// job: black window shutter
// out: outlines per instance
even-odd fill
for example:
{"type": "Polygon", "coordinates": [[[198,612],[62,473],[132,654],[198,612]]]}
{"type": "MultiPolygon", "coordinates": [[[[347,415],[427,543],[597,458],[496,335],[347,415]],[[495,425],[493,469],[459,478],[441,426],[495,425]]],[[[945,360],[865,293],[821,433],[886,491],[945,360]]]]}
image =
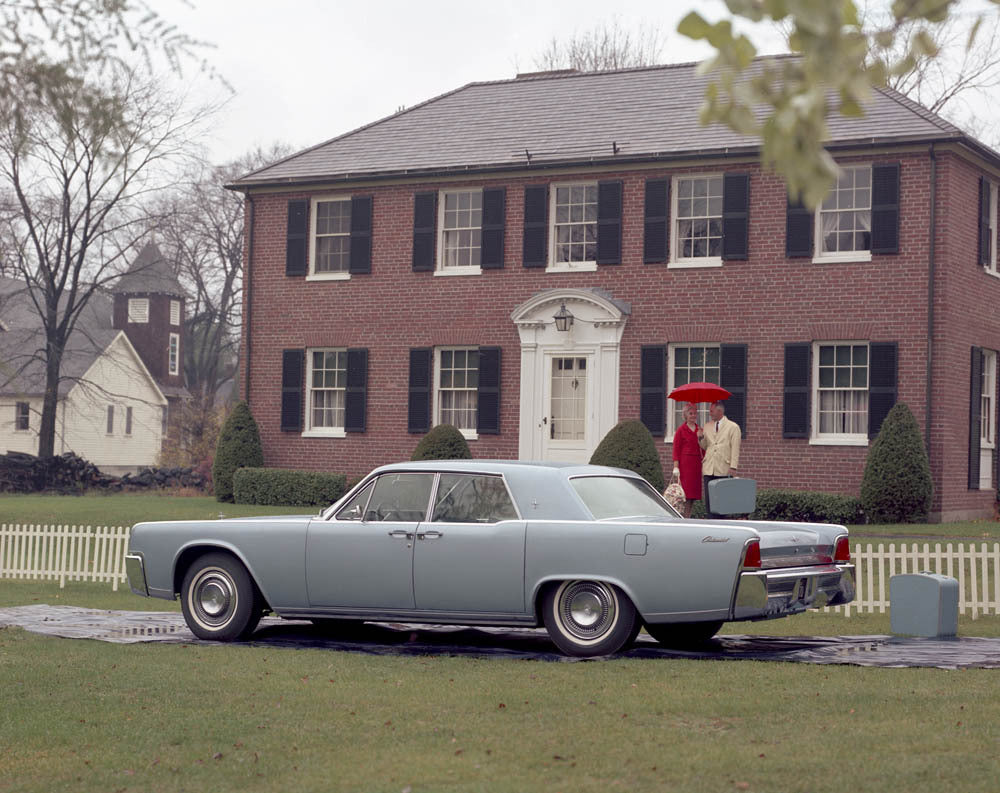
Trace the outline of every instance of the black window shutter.
{"type": "Polygon", "coordinates": [[[368,361],[368,350],[364,348],[348,348],[347,353],[347,364],[345,398],[345,432],[365,432],[366,426],[367,381],[368,361]]]}
{"type": "Polygon", "coordinates": [[[412,271],[433,271],[435,267],[435,256],[437,229],[437,192],[424,192],[415,194],[414,203],[414,221],[412,271]]]}
{"type": "Polygon", "coordinates": [[[723,260],[746,260],[748,256],[749,185],[749,173],[726,173],[723,178],[722,256],[723,260]]]}
{"type": "Polygon", "coordinates": [[[668,251],[669,180],[665,179],[646,180],[645,189],[644,220],[644,263],[661,263],[667,261],[668,251]]]}
{"type": "Polygon", "coordinates": [[[799,201],[794,202],[788,197],[786,212],[786,257],[811,257],[813,253],[814,219],[813,213],[799,201]]]}
{"type": "Polygon", "coordinates": [[[598,183],[597,230],[597,264],[602,265],[616,265],[621,263],[622,221],[622,181],[602,181],[598,183]]]}
{"type": "Polygon", "coordinates": [[[666,428],[665,400],[666,396],[666,347],[662,345],[651,345],[641,347],[640,372],[640,419],[653,436],[663,436],[666,428]]]}
{"type": "Polygon", "coordinates": [[[990,183],[985,177],[980,177],[979,190],[979,214],[978,237],[978,263],[983,266],[988,266],[990,261],[990,250],[992,241],[990,237],[990,220],[989,216],[990,204],[990,183]]]}
{"type": "Polygon", "coordinates": [[[738,424],[741,428],[743,438],[748,436],[746,423],[747,383],[747,344],[720,344],[720,385],[731,392],[732,396],[725,401],[725,410],[727,417],[738,424]]]}
{"type": "Polygon", "coordinates": [[[367,274],[371,272],[372,235],[372,208],[373,200],[371,196],[359,196],[351,199],[349,272],[353,274],[367,274]]]}
{"type": "Polygon", "coordinates": [[[496,346],[479,347],[479,364],[477,406],[477,433],[495,435],[500,433],[500,384],[501,362],[501,348],[496,346]]]}
{"type": "Polygon", "coordinates": [[[286,276],[306,276],[308,265],[308,222],[309,202],[305,200],[294,200],[288,202],[287,208],[288,212],[286,246],[286,276]]]}
{"type": "Polygon", "coordinates": [[[280,430],[285,431],[300,431],[302,426],[305,349],[284,349],[282,353],[282,376],[280,430]]]}
{"type": "Polygon", "coordinates": [[[426,433],[430,428],[431,393],[433,369],[433,350],[429,348],[411,348],[409,366],[408,433],[426,433]]]}
{"type": "Polygon", "coordinates": [[[974,346],[971,350],[970,397],[969,439],[968,462],[968,490],[976,490],[980,489],[980,464],[981,456],[980,437],[981,433],[982,377],[983,353],[982,349],[974,346]]]}
{"type": "Polygon", "coordinates": [[[502,269],[504,261],[505,207],[505,188],[490,188],[483,190],[482,205],[481,250],[481,269],[502,269]]]}
{"type": "Polygon", "coordinates": [[[899,189],[900,167],[898,162],[873,166],[872,175],[871,250],[873,254],[895,254],[899,252],[899,189]]]}
{"type": "Polygon", "coordinates": [[[873,343],[869,344],[869,394],[868,417],[868,436],[870,440],[876,437],[886,416],[896,403],[897,395],[898,346],[895,342],[873,343]]]}
{"type": "Polygon", "coordinates": [[[784,366],[783,434],[784,438],[809,438],[810,415],[811,343],[785,343],[784,366]]]}
{"type": "Polygon", "coordinates": [[[547,265],[548,242],[548,189],[546,185],[528,186],[524,189],[523,267],[528,268],[543,268],[547,265]]]}

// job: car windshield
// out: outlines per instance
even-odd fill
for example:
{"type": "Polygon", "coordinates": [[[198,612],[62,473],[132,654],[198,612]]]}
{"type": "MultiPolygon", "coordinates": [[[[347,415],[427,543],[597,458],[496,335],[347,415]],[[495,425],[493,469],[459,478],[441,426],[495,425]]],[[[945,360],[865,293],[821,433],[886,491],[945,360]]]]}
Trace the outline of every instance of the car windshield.
{"type": "Polygon", "coordinates": [[[595,519],[599,520],[604,519],[642,516],[647,517],[680,517],[644,480],[624,477],[594,476],[592,477],[574,477],[570,479],[572,485],[595,519]]]}

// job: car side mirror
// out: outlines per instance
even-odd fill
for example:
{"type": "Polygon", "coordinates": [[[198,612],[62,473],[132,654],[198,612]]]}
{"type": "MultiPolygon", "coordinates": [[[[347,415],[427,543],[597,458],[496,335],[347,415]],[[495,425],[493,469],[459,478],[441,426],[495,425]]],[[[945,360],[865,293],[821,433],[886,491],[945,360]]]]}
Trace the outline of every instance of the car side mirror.
{"type": "Polygon", "coordinates": [[[340,513],[339,518],[345,520],[363,520],[362,507],[359,503],[354,505],[340,513]]]}

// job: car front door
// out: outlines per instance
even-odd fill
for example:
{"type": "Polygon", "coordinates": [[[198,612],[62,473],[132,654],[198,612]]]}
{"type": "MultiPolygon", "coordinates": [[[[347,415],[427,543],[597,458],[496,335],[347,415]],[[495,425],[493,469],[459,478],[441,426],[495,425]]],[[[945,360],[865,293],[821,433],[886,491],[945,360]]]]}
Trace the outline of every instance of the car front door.
{"type": "Polygon", "coordinates": [[[414,609],[412,566],[414,538],[419,524],[425,519],[434,477],[432,473],[387,473],[379,477],[328,520],[317,519],[310,522],[306,551],[306,573],[310,605],[315,607],[396,610],[414,609]]]}

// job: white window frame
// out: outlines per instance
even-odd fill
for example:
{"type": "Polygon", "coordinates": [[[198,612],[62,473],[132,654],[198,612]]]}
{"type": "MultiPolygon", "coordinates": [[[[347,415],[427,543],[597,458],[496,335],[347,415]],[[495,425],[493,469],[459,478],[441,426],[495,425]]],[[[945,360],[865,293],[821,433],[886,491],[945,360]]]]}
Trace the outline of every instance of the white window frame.
{"type": "MultiPolygon", "coordinates": [[[[432,413],[433,417],[433,426],[441,425],[441,391],[442,353],[446,351],[456,351],[479,352],[479,346],[445,346],[434,349],[434,380],[432,413]]],[[[458,428],[465,440],[478,440],[478,434],[476,427],[464,428],[458,428]]],[[[474,390],[478,392],[478,383],[476,389],[458,389],[461,390],[474,390]]],[[[478,393],[476,413],[478,419],[478,393]]]]}
{"type": "Polygon", "coordinates": [[[127,306],[127,322],[134,324],[148,324],[149,320],[149,314],[150,302],[148,298],[129,298],[127,306]]]}
{"type": "Polygon", "coordinates": [[[988,261],[984,268],[987,273],[995,277],[1000,278],[1000,271],[998,271],[998,256],[997,252],[998,242],[997,236],[998,202],[998,183],[991,181],[989,182],[990,192],[990,204],[988,212],[989,224],[990,253],[988,261]]]}
{"type": "Polygon", "coordinates": [[[168,373],[171,375],[178,375],[180,370],[180,335],[176,333],[170,333],[168,340],[168,373]]]}
{"type": "Polygon", "coordinates": [[[181,304],[179,300],[171,300],[169,309],[170,311],[170,324],[174,326],[179,326],[181,323],[181,304]]]}
{"type": "MultiPolygon", "coordinates": [[[[681,181],[703,179],[718,179],[723,180],[723,172],[714,173],[684,174],[673,176],[671,185],[670,232],[670,258],[668,268],[686,268],[721,267],[723,263],[721,252],[721,227],[723,215],[721,207],[718,215],[720,226],[720,256],[694,257],[681,257],[680,252],[680,245],[679,222],[683,219],[678,216],[679,185],[681,181]]],[[[716,215],[705,215],[706,219],[714,218],[716,215]]],[[[724,201],[724,180],[722,200],[724,201]]]]}
{"type": "Polygon", "coordinates": [[[346,357],[347,347],[314,347],[306,349],[306,378],[305,382],[304,417],[302,437],[345,438],[346,434],[345,426],[313,426],[313,389],[312,385],[313,373],[313,358],[315,353],[325,353],[332,352],[344,355],[344,387],[331,389],[344,392],[344,399],[345,405],[344,412],[346,424],[346,382],[347,362],[346,357]]]}
{"type": "Polygon", "coordinates": [[[595,258],[591,260],[575,262],[556,262],[556,255],[557,242],[556,203],[557,193],[560,188],[585,187],[593,187],[596,194],[599,189],[598,182],[594,180],[555,183],[551,184],[549,190],[549,244],[547,272],[581,272],[596,271],[598,267],[596,259],[598,223],[596,212],[597,201],[595,199],[595,218],[593,222],[595,230],[595,258]]]}
{"type": "MultiPolygon", "coordinates": [[[[312,281],[350,280],[352,274],[348,271],[336,272],[316,272],[317,211],[319,203],[345,201],[350,204],[352,196],[343,194],[332,194],[313,197],[310,202],[309,241],[308,271],[305,280],[312,281]]],[[[350,238],[350,228],[346,234],[350,238]]],[[[335,236],[344,236],[346,235],[342,233],[335,236]]]]}
{"type": "MultiPolygon", "coordinates": [[[[823,234],[823,213],[822,204],[814,212],[813,263],[836,262],[870,262],[872,258],[871,249],[846,251],[828,252],[822,252],[823,234]]],[[[868,205],[869,219],[869,245],[871,245],[872,231],[871,227],[872,217],[873,168],[872,163],[851,163],[839,166],[844,170],[858,170],[866,168],[869,172],[869,201],[868,205]]]]}
{"type": "MultiPolygon", "coordinates": [[[[839,345],[864,346],[868,347],[866,382],[864,389],[866,396],[870,391],[871,367],[871,346],[868,340],[813,341],[810,401],[811,405],[811,427],[809,443],[815,445],[868,446],[867,419],[870,404],[866,405],[864,428],[862,433],[820,433],[819,428],[820,390],[819,385],[820,347],[835,347],[839,345]]],[[[837,390],[863,390],[842,388],[837,390]]]]}
{"type": "MultiPolygon", "coordinates": [[[[445,228],[446,196],[462,193],[480,193],[480,222],[479,226],[480,236],[480,262],[482,250],[482,188],[452,188],[439,191],[438,201],[437,235],[436,254],[437,258],[434,275],[443,276],[480,275],[482,271],[481,264],[474,265],[446,267],[445,262],[445,233],[449,230],[445,228]]],[[[474,230],[474,226],[459,228],[474,230]]]]}
{"type": "MultiPolygon", "coordinates": [[[[690,349],[692,348],[715,349],[719,350],[720,358],[720,380],[721,378],[721,343],[715,342],[694,342],[673,343],[668,344],[667,377],[667,393],[675,389],[676,351],[680,348],[690,349]]],[[[671,445],[678,426],[675,422],[675,400],[668,399],[666,407],[667,412],[666,423],[665,442],[671,445]]],[[[698,422],[701,427],[709,420],[709,403],[699,403],[699,410],[698,422]]]]}
{"type": "Polygon", "coordinates": [[[114,416],[115,410],[113,404],[108,404],[106,410],[106,435],[110,436],[114,436],[114,416]]]}
{"type": "Polygon", "coordinates": [[[19,433],[30,432],[31,428],[30,423],[30,403],[25,401],[15,401],[14,431],[19,433]],[[20,425],[23,418],[25,426],[20,425]]]}
{"type": "Polygon", "coordinates": [[[993,490],[992,471],[992,461],[993,451],[996,447],[997,432],[996,421],[996,401],[998,353],[993,350],[983,349],[980,415],[980,446],[981,454],[980,477],[980,489],[993,490]],[[989,464],[983,465],[982,460],[988,460],[989,464]]]}

